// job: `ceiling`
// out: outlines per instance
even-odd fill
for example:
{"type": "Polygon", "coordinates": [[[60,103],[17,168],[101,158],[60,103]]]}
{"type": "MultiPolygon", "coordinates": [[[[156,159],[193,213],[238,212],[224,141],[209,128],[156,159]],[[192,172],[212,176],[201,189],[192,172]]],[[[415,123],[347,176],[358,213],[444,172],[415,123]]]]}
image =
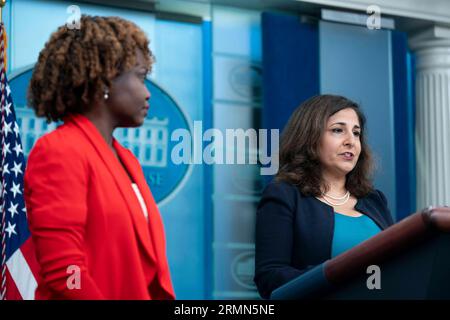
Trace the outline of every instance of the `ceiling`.
{"type": "MultiPolygon", "coordinates": [[[[156,13],[160,15],[172,15],[181,20],[192,20],[205,18],[210,16],[211,10],[211,6],[218,5],[241,8],[258,10],[262,11],[265,10],[282,11],[312,16],[320,18],[321,9],[324,8],[362,13],[362,10],[350,9],[364,7],[364,0],[353,1],[333,0],[231,0],[130,0],[126,1],[120,0],[81,0],[84,2],[115,6],[118,7],[143,10],[156,13]],[[356,4],[340,10],[340,5],[347,4],[356,4]]],[[[410,33],[426,28],[433,25],[435,22],[425,18],[411,18],[399,15],[391,15],[385,14],[383,16],[395,19],[396,29],[410,33]]],[[[445,0],[430,0],[438,3],[445,0]]],[[[401,13],[401,9],[396,11],[401,13]]],[[[414,2],[416,0],[409,0],[414,2]]],[[[395,12],[395,10],[390,11],[395,12]]]]}

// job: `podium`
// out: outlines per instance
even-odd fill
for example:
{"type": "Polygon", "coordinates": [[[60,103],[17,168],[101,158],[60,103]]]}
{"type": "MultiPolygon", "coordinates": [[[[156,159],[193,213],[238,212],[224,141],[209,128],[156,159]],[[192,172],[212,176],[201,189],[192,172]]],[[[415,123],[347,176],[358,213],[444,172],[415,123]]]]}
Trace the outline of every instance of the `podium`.
{"type": "Polygon", "coordinates": [[[450,299],[450,208],[446,207],[424,209],[406,218],[353,248],[317,266],[295,279],[278,288],[272,292],[271,299],[333,299],[344,300],[348,299],[357,300],[450,299]],[[372,287],[374,277],[378,277],[380,287],[372,287]]]}

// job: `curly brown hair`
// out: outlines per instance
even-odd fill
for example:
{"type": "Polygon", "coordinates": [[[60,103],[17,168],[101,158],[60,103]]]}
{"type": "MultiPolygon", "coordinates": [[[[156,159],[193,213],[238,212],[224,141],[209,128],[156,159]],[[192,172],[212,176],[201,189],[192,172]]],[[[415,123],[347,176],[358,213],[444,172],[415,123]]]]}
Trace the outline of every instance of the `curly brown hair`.
{"type": "Polygon", "coordinates": [[[28,105],[33,108],[38,117],[46,117],[48,122],[62,120],[69,114],[83,113],[89,109],[92,103],[103,95],[105,88],[109,88],[114,78],[133,67],[136,63],[136,52],[138,48],[144,55],[146,67],[150,72],[154,59],[153,55],[149,48],[149,41],[146,35],[138,26],[131,22],[118,17],[104,17],[83,15],[80,20],[81,28],[72,30],[64,26],[59,27],[57,31],[53,33],[40,54],[32,76],[28,90],[28,105]]]}
{"type": "Polygon", "coordinates": [[[356,112],[360,123],[361,131],[360,137],[361,147],[361,152],[355,168],[346,175],[346,187],[349,192],[357,197],[363,197],[373,190],[371,179],[373,168],[373,162],[371,153],[366,141],[365,127],[366,119],[358,104],[344,97],[335,95],[318,95],[307,100],[296,109],[290,118],[283,132],[280,143],[280,168],[275,180],[288,182],[297,186],[302,194],[309,196],[320,196],[322,191],[327,192],[329,187],[322,178],[322,169],[319,157],[319,148],[321,139],[325,129],[328,118],[343,109],[350,108],[356,112]]]}

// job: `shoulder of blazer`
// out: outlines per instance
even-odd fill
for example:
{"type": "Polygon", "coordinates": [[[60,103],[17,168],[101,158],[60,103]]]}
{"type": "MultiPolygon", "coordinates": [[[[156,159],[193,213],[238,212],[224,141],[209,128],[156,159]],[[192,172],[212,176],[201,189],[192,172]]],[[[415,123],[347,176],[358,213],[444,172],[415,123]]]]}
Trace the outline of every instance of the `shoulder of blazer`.
{"type": "Polygon", "coordinates": [[[51,132],[44,135],[38,139],[29,154],[29,159],[33,159],[35,157],[53,157],[63,159],[66,161],[70,159],[73,161],[79,161],[86,158],[85,148],[84,148],[86,140],[78,130],[72,126],[63,124],[51,132]]]}
{"type": "Polygon", "coordinates": [[[377,189],[375,189],[371,191],[364,197],[362,198],[361,199],[379,207],[383,207],[387,206],[387,200],[383,193],[379,190],[377,189]]]}
{"type": "Polygon", "coordinates": [[[271,181],[265,188],[258,206],[259,207],[263,206],[266,202],[271,201],[282,203],[290,209],[294,209],[297,205],[298,197],[299,197],[299,193],[296,186],[290,183],[282,181],[271,181]]]}

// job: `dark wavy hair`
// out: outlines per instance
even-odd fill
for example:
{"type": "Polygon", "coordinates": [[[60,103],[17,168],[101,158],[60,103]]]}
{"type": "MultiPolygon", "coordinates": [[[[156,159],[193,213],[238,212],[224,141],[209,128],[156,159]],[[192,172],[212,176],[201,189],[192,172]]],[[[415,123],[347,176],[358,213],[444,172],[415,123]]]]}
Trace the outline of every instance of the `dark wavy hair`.
{"type": "Polygon", "coordinates": [[[319,151],[320,141],[325,131],[326,123],[331,116],[343,109],[350,108],[356,112],[360,123],[361,131],[360,139],[361,145],[361,152],[355,168],[346,175],[346,187],[355,197],[362,197],[368,194],[374,188],[371,181],[373,170],[373,159],[366,141],[365,127],[366,119],[358,104],[344,97],[335,95],[318,95],[307,100],[296,109],[290,118],[282,134],[280,145],[280,168],[276,177],[276,181],[285,181],[296,185],[302,194],[309,196],[320,196],[322,191],[327,192],[329,188],[322,176],[322,168],[319,158],[319,151]]]}
{"type": "Polygon", "coordinates": [[[118,17],[103,17],[82,15],[80,22],[81,28],[72,30],[64,26],[59,27],[52,35],[39,55],[38,61],[35,66],[28,90],[28,105],[34,109],[37,116],[46,117],[48,122],[62,120],[69,114],[82,113],[88,110],[94,100],[102,97],[105,88],[109,88],[114,78],[133,67],[136,62],[136,48],[142,51],[145,60],[146,68],[150,71],[154,60],[153,55],[149,48],[149,40],[143,31],[134,23],[118,17]]]}

